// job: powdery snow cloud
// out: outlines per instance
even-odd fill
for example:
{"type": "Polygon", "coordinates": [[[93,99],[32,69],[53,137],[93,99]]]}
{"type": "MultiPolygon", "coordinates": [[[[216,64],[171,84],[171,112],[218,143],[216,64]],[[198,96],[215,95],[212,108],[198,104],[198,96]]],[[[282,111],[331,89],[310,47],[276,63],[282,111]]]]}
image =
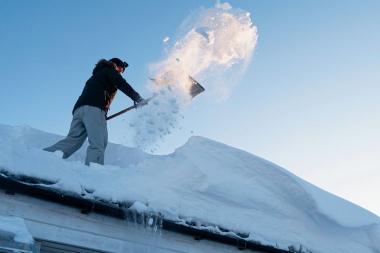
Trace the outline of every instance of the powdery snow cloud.
{"type": "MultiPolygon", "coordinates": [[[[161,86],[173,85],[178,86],[183,89],[185,95],[190,85],[188,79],[188,75],[199,77],[205,76],[211,73],[215,75],[216,72],[221,75],[234,65],[243,63],[249,63],[256,45],[258,36],[256,26],[253,25],[251,18],[250,13],[239,9],[234,9],[230,4],[218,2],[214,8],[202,9],[188,17],[181,26],[178,33],[178,38],[163,59],[151,65],[152,74],[156,77],[158,81],[155,88],[160,90],[161,86]]],[[[225,89],[218,84],[220,90],[225,89]]]]}
{"type": "Polygon", "coordinates": [[[214,98],[226,97],[234,85],[230,82],[223,82],[224,77],[229,76],[241,76],[244,72],[246,66],[250,63],[258,38],[257,27],[253,25],[250,13],[243,10],[234,8],[228,3],[217,2],[213,8],[203,8],[192,13],[183,23],[179,29],[175,40],[169,46],[169,36],[163,39],[167,46],[164,57],[159,61],[152,64],[150,71],[154,81],[149,84],[149,89],[158,95],[150,105],[142,109],[132,125],[136,129],[135,141],[136,145],[148,151],[153,151],[152,146],[179,127],[182,116],[181,109],[190,102],[189,90],[191,83],[189,75],[199,80],[206,89],[207,93],[212,94],[214,98]],[[210,76],[219,77],[214,83],[210,76]]]}

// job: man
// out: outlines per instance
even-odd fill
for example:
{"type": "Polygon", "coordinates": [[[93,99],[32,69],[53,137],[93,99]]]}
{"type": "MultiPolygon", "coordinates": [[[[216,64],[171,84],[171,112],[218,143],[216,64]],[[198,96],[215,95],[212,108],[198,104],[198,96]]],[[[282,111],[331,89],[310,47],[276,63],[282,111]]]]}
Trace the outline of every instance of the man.
{"type": "Polygon", "coordinates": [[[87,149],[85,164],[88,165],[92,162],[100,164],[104,164],[104,155],[108,140],[108,136],[106,119],[106,115],[109,109],[113,99],[118,89],[131,98],[137,106],[147,103],[126,81],[121,75],[128,66],[128,64],[117,58],[113,58],[107,61],[103,59],[98,62],[93,70],[92,75],[86,83],[84,88],[73,109],[73,117],[69,132],[66,138],[49,147],[43,149],[50,152],[63,151],[63,159],[68,158],[82,146],[87,136],[88,137],[89,145],[87,149]]]}

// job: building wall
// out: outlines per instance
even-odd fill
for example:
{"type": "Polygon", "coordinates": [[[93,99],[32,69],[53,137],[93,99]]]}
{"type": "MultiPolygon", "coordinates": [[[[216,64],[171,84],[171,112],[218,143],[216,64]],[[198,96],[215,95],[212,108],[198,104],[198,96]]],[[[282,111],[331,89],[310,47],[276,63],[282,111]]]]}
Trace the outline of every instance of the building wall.
{"type": "Polygon", "coordinates": [[[189,236],[159,229],[147,228],[137,224],[106,216],[93,213],[87,214],[83,214],[77,209],[46,201],[18,194],[9,195],[0,190],[0,215],[10,215],[24,218],[27,228],[40,247],[42,253],[50,253],[65,252],[64,249],[54,251],[54,243],[56,248],[60,245],[66,246],[67,253],[71,249],[75,249],[82,253],[116,252],[125,253],[133,252],[144,253],[170,253],[174,252],[199,253],[213,252],[230,253],[241,252],[235,247],[205,240],[198,241],[189,236]]]}

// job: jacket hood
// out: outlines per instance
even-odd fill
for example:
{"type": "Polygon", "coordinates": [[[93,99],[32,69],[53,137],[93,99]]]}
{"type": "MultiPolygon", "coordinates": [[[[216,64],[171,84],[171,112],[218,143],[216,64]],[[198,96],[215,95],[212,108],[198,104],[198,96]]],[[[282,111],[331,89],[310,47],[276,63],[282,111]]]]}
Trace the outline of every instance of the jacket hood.
{"type": "Polygon", "coordinates": [[[105,68],[112,68],[114,67],[113,63],[104,59],[100,59],[102,60],[99,60],[97,64],[96,64],[94,69],[93,70],[92,74],[94,74],[99,71],[105,68]]]}

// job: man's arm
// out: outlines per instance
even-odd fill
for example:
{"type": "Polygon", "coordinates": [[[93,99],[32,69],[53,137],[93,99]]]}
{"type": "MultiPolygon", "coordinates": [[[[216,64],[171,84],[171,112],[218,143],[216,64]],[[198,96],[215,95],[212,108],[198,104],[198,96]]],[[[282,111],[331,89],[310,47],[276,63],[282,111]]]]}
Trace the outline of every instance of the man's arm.
{"type": "Polygon", "coordinates": [[[141,101],[143,99],[142,98],[131,86],[116,70],[112,69],[110,69],[109,72],[109,79],[112,85],[113,85],[123,92],[124,94],[128,96],[135,102],[141,101]]]}

